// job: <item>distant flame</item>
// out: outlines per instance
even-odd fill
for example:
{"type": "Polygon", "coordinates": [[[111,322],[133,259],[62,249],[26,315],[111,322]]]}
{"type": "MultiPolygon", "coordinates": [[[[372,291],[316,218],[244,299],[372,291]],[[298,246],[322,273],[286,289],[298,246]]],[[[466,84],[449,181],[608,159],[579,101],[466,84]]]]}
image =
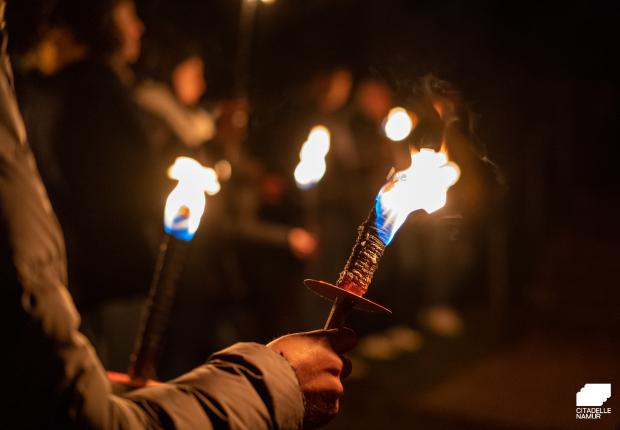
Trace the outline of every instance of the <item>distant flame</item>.
{"type": "Polygon", "coordinates": [[[329,151],[330,147],[330,131],[325,127],[320,125],[312,128],[307,139],[303,144],[300,153],[300,160],[294,172],[294,177],[299,188],[304,189],[310,188],[321,180],[326,170],[326,165],[325,158],[329,151]]]}
{"type": "Polygon", "coordinates": [[[443,207],[446,202],[446,195],[449,188],[457,182],[460,176],[460,169],[455,163],[448,160],[446,150],[443,146],[439,152],[425,148],[420,151],[411,151],[412,165],[404,170],[396,173],[382,188],[376,198],[377,227],[382,240],[387,246],[410,213],[423,208],[427,213],[431,213],[443,207]]]}
{"type": "Polygon", "coordinates": [[[393,141],[401,141],[407,137],[411,132],[413,128],[413,121],[408,111],[401,107],[396,107],[391,109],[384,123],[384,130],[387,137],[393,141]]]}
{"type": "Polygon", "coordinates": [[[206,205],[205,193],[213,195],[219,192],[220,186],[216,172],[211,168],[203,166],[195,160],[187,157],[178,157],[168,171],[168,177],[178,180],[178,184],[169,195],[167,199],[164,214],[164,231],[182,240],[191,240],[197,230],[206,205]]]}

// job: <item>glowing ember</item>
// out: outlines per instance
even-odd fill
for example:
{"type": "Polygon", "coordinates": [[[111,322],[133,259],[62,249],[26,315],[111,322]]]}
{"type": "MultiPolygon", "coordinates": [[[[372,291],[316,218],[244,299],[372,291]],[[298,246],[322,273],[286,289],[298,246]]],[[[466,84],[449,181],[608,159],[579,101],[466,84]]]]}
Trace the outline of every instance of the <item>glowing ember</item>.
{"type": "Polygon", "coordinates": [[[384,129],[386,136],[393,141],[400,141],[406,138],[411,132],[413,128],[413,122],[407,110],[401,107],[396,107],[391,109],[385,122],[384,129]]]}
{"type": "Polygon", "coordinates": [[[212,168],[205,167],[195,160],[187,157],[178,157],[168,171],[168,177],[178,180],[178,184],[169,195],[166,202],[164,217],[164,231],[180,239],[188,241],[192,239],[198,227],[206,205],[205,192],[212,196],[221,190],[216,172],[212,168]]]}
{"type": "Polygon", "coordinates": [[[410,213],[423,208],[427,213],[431,213],[443,207],[446,202],[446,196],[448,189],[458,181],[460,174],[460,168],[454,163],[449,161],[444,147],[438,153],[430,149],[423,149],[419,152],[413,150],[411,155],[412,163],[410,167],[395,174],[382,188],[376,198],[376,225],[381,239],[387,246],[410,213]]]}
{"type": "Polygon", "coordinates": [[[300,189],[309,189],[318,183],[323,176],[326,170],[326,165],[325,158],[329,151],[330,147],[330,132],[325,126],[314,126],[309,134],[308,138],[302,146],[300,153],[300,160],[294,172],[294,176],[297,184],[300,189]]]}

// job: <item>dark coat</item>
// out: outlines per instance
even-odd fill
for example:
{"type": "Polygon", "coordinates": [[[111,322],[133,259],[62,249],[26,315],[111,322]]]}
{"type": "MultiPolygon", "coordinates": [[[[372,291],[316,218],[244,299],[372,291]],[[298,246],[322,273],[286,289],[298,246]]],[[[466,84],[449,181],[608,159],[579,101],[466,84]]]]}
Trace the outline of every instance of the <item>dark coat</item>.
{"type": "Polygon", "coordinates": [[[69,66],[56,77],[60,99],[52,143],[67,190],[52,195],[65,197],[60,201],[54,201],[53,206],[59,210],[61,224],[66,234],[72,290],[79,305],[98,303],[105,300],[146,294],[154,264],[155,246],[146,238],[161,231],[165,192],[163,188],[166,178],[153,166],[143,130],[130,91],[105,61],[90,59],[69,66]]]}
{"type": "Polygon", "coordinates": [[[112,395],[110,385],[91,345],[78,331],[79,316],[67,290],[66,259],[62,234],[35,166],[15,100],[9,64],[4,49],[0,54],[0,237],[0,313],[4,318],[0,330],[3,347],[1,356],[5,396],[0,411],[3,428],[43,428],[116,429],[167,428],[235,428],[240,429],[299,428],[303,415],[302,396],[293,370],[283,358],[268,348],[257,344],[239,344],[213,355],[208,363],[169,383],[136,391],[123,397],[112,395]]]}

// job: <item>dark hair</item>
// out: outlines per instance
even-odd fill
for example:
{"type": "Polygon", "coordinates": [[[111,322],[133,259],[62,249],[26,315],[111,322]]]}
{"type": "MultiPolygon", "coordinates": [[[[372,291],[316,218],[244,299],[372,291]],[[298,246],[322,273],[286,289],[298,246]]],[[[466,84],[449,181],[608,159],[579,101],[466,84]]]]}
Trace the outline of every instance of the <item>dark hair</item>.
{"type": "Polygon", "coordinates": [[[141,57],[137,65],[137,71],[142,79],[154,79],[171,85],[171,77],[175,68],[184,61],[193,56],[203,58],[203,49],[201,45],[188,35],[183,34],[172,28],[159,25],[150,31],[145,38],[141,57]]]}
{"type": "Polygon", "coordinates": [[[50,20],[51,25],[65,26],[74,33],[76,38],[81,42],[87,45],[95,56],[106,56],[115,52],[121,46],[118,31],[113,21],[113,12],[119,3],[130,2],[134,0],[57,0],[56,5],[51,15],[50,20]]]}
{"type": "Polygon", "coordinates": [[[6,6],[6,21],[10,38],[9,48],[12,54],[22,54],[27,52],[38,44],[48,24],[50,16],[55,5],[55,0],[22,0],[18,1],[9,1],[6,6]]]}

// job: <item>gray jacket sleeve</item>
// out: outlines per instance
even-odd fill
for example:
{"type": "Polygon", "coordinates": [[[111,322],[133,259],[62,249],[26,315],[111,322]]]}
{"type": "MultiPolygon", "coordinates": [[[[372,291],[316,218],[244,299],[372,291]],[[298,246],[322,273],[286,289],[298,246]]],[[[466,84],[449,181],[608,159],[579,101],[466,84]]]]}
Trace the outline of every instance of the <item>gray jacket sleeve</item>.
{"type": "MultiPolygon", "coordinates": [[[[26,143],[25,132],[14,97],[10,67],[3,47],[0,57],[0,283],[1,292],[0,312],[4,317],[0,332],[4,347],[1,355],[4,393],[1,414],[4,428],[154,429],[215,428],[249,429],[300,428],[303,416],[303,400],[294,371],[282,357],[263,345],[253,344],[238,344],[216,354],[204,365],[171,382],[138,390],[124,396],[114,396],[104,371],[91,345],[78,331],[79,317],[66,287],[67,276],[63,237],[37,172],[33,157],[26,143]]],[[[0,0],[0,12],[4,2],[0,0]]]]}

